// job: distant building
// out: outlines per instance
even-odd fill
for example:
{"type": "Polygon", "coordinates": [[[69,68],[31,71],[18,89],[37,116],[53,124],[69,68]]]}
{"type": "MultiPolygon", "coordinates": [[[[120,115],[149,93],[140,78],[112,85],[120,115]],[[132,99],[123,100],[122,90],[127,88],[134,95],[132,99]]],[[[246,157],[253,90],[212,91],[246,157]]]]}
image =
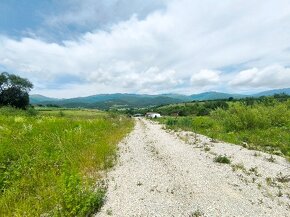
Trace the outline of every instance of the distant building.
{"type": "Polygon", "coordinates": [[[159,118],[162,116],[158,113],[152,112],[148,112],[148,114],[147,112],[145,116],[149,118],[159,118]]]}

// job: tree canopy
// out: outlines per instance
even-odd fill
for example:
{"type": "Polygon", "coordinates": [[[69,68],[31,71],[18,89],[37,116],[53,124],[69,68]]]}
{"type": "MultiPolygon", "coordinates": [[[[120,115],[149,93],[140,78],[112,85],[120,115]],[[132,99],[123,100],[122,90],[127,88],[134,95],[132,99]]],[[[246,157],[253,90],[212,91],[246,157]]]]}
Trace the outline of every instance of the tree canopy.
{"type": "Polygon", "coordinates": [[[12,106],[18,108],[25,109],[29,104],[29,97],[28,93],[33,87],[33,85],[29,80],[13,74],[10,74],[6,72],[2,72],[0,75],[0,106],[12,106]]]}

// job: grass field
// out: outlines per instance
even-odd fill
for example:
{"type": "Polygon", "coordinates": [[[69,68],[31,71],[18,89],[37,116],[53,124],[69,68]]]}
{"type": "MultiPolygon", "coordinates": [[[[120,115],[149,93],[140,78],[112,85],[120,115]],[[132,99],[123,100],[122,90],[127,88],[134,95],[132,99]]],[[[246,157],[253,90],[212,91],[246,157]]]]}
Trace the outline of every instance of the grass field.
{"type": "Polygon", "coordinates": [[[134,124],[127,117],[90,110],[78,111],[74,110],[30,111],[19,111],[4,107],[0,111],[0,216],[85,216],[97,210],[102,204],[105,191],[104,187],[96,184],[100,177],[101,172],[109,168],[114,164],[116,145],[131,129],[134,124]]]}
{"type": "Polygon", "coordinates": [[[210,115],[204,116],[171,117],[167,117],[158,120],[169,128],[174,129],[182,129],[192,131],[209,136],[214,140],[215,139],[242,145],[250,149],[255,149],[265,151],[273,154],[282,155],[290,158],[290,100],[280,102],[273,100],[270,104],[258,103],[248,106],[240,102],[234,102],[229,104],[229,108],[225,109],[219,108],[211,111],[210,115]]]}

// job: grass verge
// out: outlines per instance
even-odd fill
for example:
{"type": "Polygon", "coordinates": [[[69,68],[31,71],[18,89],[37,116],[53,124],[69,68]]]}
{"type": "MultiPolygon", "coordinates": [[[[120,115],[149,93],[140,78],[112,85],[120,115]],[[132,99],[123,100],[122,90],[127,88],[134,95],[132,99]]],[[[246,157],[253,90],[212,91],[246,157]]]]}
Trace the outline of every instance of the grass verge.
{"type": "Polygon", "coordinates": [[[68,111],[40,114],[32,112],[19,111],[4,107],[0,111],[0,216],[86,216],[94,212],[102,205],[105,189],[95,184],[100,180],[100,172],[113,166],[116,155],[116,144],[131,130],[133,123],[126,117],[91,111],[68,111]]]}
{"type": "Polygon", "coordinates": [[[261,150],[273,154],[285,156],[289,159],[290,157],[290,100],[283,102],[277,102],[269,106],[261,105],[257,105],[247,106],[240,103],[232,103],[228,110],[218,109],[214,111],[208,116],[204,116],[172,117],[166,117],[158,120],[169,128],[172,129],[181,129],[196,132],[208,136],[214,140],[220,140],[236,144],[240,144],[249,149],[261,150]]]}

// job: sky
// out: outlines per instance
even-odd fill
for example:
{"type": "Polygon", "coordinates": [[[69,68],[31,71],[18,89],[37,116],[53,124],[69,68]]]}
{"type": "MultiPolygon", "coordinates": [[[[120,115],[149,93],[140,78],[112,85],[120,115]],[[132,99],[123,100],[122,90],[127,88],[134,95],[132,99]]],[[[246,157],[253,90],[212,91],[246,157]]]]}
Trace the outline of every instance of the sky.
{"type": "Polygon", "coordinates": [[[0,72],[4,71],[16,74],[29,79],[34,85],[31,94],[40,94],[51,97],[66,98],[104,93],[141,93],[154,94],[169,93],[192,94],[207,91],[215,91],[239,93],[253,93],[265,90],[290,87],[290,0],[284,0],[179,0],[41,0],[0,0],[0,72]]]}

